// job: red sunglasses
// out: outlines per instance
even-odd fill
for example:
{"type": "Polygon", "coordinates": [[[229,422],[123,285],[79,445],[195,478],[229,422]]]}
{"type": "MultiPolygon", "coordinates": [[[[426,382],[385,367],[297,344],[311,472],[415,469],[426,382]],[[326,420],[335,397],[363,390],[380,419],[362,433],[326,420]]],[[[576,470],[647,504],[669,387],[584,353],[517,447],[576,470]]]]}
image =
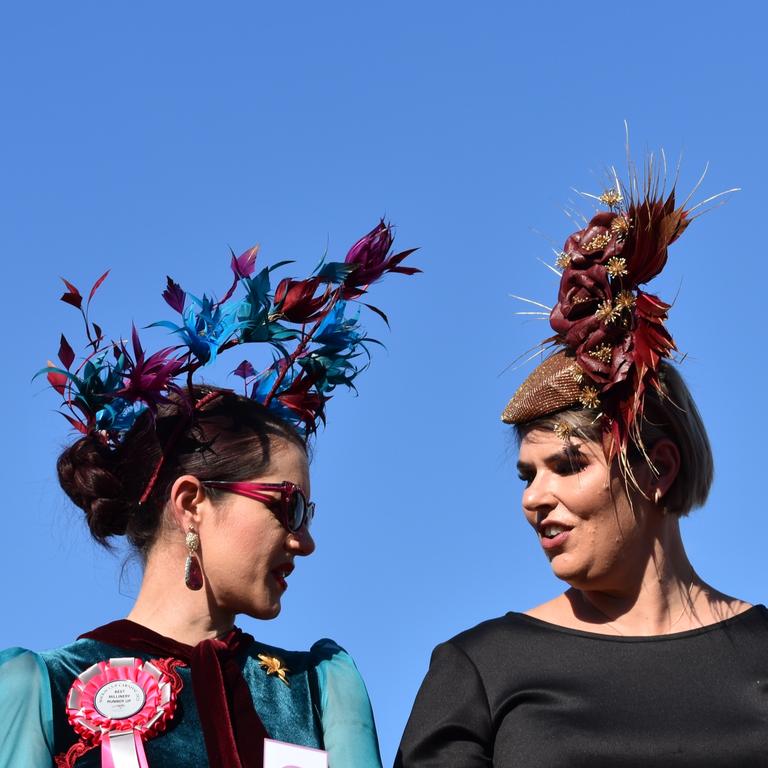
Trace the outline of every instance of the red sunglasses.
{"type": "Polygon", "coordinates": [[[234,493],[264,503],[275,515],[279,521],[288,531],[293,533],[297,532],[304,526],[309,527],[314,517],[315,511],[315,503],[308,501],[302,489],[298,486],[288,481],[284,481],[280,483],[265,483],[241,481],[237,482],[205,480],[203,485],[226,492],[234,493]],[[280,496],[275,496],[268,492],[278,492],[280,496]]]}

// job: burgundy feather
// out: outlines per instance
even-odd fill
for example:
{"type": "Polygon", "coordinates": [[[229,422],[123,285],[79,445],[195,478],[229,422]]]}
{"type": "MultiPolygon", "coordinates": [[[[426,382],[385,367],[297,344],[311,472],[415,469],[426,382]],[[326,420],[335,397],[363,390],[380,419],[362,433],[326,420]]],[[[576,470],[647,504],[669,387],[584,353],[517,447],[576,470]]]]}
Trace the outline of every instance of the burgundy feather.
{"type": "Polygon", "coordinates": [[[98,289],[107,277],[110,271],[111,270],[107,270],[98,278],[91,289],[88,299],[89,304],[98,289]]]}
{"type": "Polygon", "coordinates": [[[186,294],[179,284],[174,281],[170,276],[167,276],[167,288],[163,291],[162,296],[172,309],[181,314],[184,310],[186,294]]]}
{"type": "Polygon", "coordinates": [[[58,353],[58,357],[66,370],[69,370],[75,358],[75,354],[74,351],[63,334],[61,334],[60,345],[58,353]]]}
{"type": "Polygon", "coordinates": [[[79,309],[82,307],[82,297],[78,289],[71,283],[65,279],[61,278],[68,290],[68,291],[61,296],[61,301],[65,302],[79,309]]]}
{"type": "Polygon", "coordinates": [[[247,360],[243,360],[231,373],[239,377],[240,377],[244,380],[256,376],[256,372],[252,364],[247,360]]]}

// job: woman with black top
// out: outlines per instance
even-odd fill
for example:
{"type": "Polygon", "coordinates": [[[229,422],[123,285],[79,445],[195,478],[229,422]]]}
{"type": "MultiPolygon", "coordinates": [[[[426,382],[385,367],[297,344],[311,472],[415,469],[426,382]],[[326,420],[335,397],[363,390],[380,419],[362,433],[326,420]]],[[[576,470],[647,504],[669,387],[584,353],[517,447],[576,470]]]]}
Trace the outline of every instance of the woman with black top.
{"type": "Polygon", "coordinates": [[[680,531],[679,518],[706,501],[713,474],[712,453],[701,418],[684,382],[668,359],[675,346],[665,326],[668,305],[640,288],[664,267],[668,247],[688,225],[688,211],[675,207],[674,194],[656,198],[653,186],[609,189],[599,198],[609,207],[568,239],[557,261],[562,273],[558,302],[550,314],[557,349],[534,370],[506,406],[502,419],[514,425],[519,445],[518,471],[526,485],[521,505],[555,574],[570,586],[563,594],[524,613],[511,613],[468,630],[436,648],[404,734],[396,762],[397,768],[541,768],[594,766],[768,766],[768,612],[720,592],[700,579],[687,557],[680,531]]]}

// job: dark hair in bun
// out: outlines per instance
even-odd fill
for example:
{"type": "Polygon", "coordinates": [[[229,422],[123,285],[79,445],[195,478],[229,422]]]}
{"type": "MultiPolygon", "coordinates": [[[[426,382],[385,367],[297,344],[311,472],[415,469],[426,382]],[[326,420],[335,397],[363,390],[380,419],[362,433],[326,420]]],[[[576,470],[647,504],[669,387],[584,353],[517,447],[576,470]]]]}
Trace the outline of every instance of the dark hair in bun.
{"type": "Polygon", "coordinates": [[[306,451],[306,444],[293,427],[259,403],[230,391],[206,387],[195,387],[196,400],[213,391],[218,394],[192,415],[178,398],[160,406],[156,418],[148,412],[143,413],[116,449],[106,446],[97,433],[84,436],[63,451],[57,462],[59,482],[71,500],[85,512],[87,523],[94,539],[106,546],[110,537],[123,535],[144,556],[155,537],[173,483],[180,475],[191,474],[202,480],[213,479],[232,481],[251,479],[267,472],[271,463],[271,453],[275,441],[293,443],[306,451]],[[162,458],[163,463],[149,496],[143,504],[139,502],[162,458]]]}

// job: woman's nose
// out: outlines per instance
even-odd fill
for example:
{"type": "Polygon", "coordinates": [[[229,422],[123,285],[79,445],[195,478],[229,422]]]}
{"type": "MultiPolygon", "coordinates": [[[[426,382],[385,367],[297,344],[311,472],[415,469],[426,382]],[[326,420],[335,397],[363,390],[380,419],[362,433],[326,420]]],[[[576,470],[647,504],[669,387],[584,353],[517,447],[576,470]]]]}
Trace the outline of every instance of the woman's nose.
{"type": "Polygon", "coordinates": [[[313,553],[316,547],[315,542],[310,532],[308,527],[305,525],[297,531],[290,533],[288,539],[288,547],[290,551],[299,556],[307,556],[313,553]]]}
{"type": "Polygon", "coordinates": [[[557,504],[557,500],[548,484],[544,476],[539,476],[533,479],[523,493],[522,504],[524,510],[538,517],[554,508],[557,504]]]}

